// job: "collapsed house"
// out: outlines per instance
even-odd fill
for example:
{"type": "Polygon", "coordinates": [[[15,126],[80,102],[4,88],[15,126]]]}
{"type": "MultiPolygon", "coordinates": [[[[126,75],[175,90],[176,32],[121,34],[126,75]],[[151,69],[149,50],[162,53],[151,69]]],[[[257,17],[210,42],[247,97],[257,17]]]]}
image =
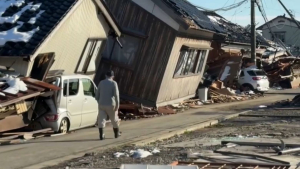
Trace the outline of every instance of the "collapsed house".
{"type": "Polygon", "coordinates": [[[68,74],[85,74],[93,77],[100,60],[99,55],[104,46],[104,42],[107,38],[109,34],[113,34],[117,37],[121,35],[113,20],[100,0],[69,0],[59,1],[45,0],[41,1],[31,0],[8,0],[0,2],[0,65],[7,69],[13,70],[24,76],[28,76],[31,74],[33,65],[39,60],[38,55],[46,53],[54,53],[53,59],[47,58],[52,61],[50,70],[63,70],[68,74]]]}
{"type": "Polygon", "coordinates": [[[60,89],[53,85],[44,82],[49,74],[54,72],[54,76],[62,72],[69,74],[82,74],[94,77],[95,72],[100,60],[99,54],[103,51],[105,44],[104,42],[110,34],[117,37],[121,36],[121,32],[100,0],[69,0],[59,1],[45,0],[41,1],[31,0],[6,0],[0,2],[0,77],[5,76],[7,74],[24,82],[29,90],[21,90],[17,93],[9,93],[10,86],[7,86],[12,80],[1,82],[0,95],[0,132],[23,127],[29,124],[32,120],[33,110],[36,105],[35,100],[42,97],[50,97],[55,95],[49,93],[60,89]]]}
{"type": "Polygon", "coordinates": [[[217,25],[212,23],[208,17],[201,11],[187,1],[183,0],[150,0],[146,1],[136,0],[124,0],[122,1],[116,0],[105,1],[106,6],[121,29],[123,36],[118,39],[124,48],[118,47],[118,41],[112,39],[108,39],[105,51],[102,54],[102,59],[97,74],[96,83],[103,79],[106,71],[111,69],[115,71],[116,77],[120,90],[121,98],[148,106],[158,107],[170,104],[177,103],[189,98],[194,97],[202,77],[211,45],[212,40],[218,36],[225,37],[225,32],[217,25]]]}
{"type": "MultiPolygon", "coordinates": [[[[227,32],[227,36],[225,40],[217,40],[212,43],[213,50],[210,52],[207,63],[208,67],[207,69],[207,73],[213,76],[217,79],[223,82],[225,86],[230,87],[233,85],[234,81],[238,76],[240,71],[244,64],[246,64],[249,62],[250,58],[249,52],[251,48],[251,35],[249,31],[245,28],[229,21],[217,14],[212,12],[206,12],[211,21],[218,25],[227,32]]],[[[257,33],[257,56],[265,48],[269,46],[268,42],[262,37],[257,33]]]]}

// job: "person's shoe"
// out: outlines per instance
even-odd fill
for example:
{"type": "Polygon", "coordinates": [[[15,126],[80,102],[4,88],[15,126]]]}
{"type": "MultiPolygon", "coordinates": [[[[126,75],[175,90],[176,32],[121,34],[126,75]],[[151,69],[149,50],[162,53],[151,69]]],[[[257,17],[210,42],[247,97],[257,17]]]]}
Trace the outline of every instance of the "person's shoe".
{"type": "Polygon", "coordinates": [[[99,132],[100,140],[104,140],[105,139],[105,135],[103,131],[103,128],[99,128],[99,132]]]}
{"type": "Polygon", "coordinates": [[[119,128],[113,128],[115,136],[115,138],[117,138],[122,135],[121,134],[119,131],[119,128]]]}

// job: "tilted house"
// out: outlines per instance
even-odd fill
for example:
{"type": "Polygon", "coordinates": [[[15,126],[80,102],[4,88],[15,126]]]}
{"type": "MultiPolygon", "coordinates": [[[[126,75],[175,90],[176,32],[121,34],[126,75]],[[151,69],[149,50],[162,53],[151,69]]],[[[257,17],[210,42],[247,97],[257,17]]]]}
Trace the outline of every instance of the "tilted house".
{"type": "MultiPolygon", "coordinates": [[[[95,71],[99,61],[98,57],[103,45],[109,34],[114,34],[120,37],[120,32],[104,6],[101,1],[97,0],[8,0],[0,1],[0,65],[11,68],[25,76],[30,75],[35,60],[39,54],[53,53],[55,57],[51,70],[63,69],[65,73],[70,74],[76,73],[93,75],[95,71]]],[[[37,64],[41,61],[45,62],[45,58],[38,57],[37,64]]]]}
{"type": "Polygon", "coordinates": [[[119,38],[119,41],[112,39],[108,39],[105,51],[102,53],[102,57],[96,77],[96,83],[104,78],[104,73],[111,69],[115,71],[116,77],[116,81],[118,82],[122,98],[128,100],[152,106],[161,106],[179,102],[185,99],[195,96],[196,91],[203,74],[207,58],[209,52],[212,40],[216,38],[225,37],[224,30],[217,25],[212,23],[210,19],[201,11],[185,0],[103,0],[121,31],[123,36],[119,38]]]}

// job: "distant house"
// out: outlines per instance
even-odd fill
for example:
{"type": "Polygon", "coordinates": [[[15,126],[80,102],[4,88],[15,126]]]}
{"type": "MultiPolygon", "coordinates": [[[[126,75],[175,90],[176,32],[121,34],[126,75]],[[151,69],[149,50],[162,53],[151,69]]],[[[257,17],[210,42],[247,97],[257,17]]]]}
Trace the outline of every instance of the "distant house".
{"type": "Polygon", "coordinates": [[[103,1],[119,26],[123,36],[118,41],[109,38],[106,44],[106,48],[102,55],[102,59],[96,77],[96,82],[101,81],[106,70],[113,69],[116,74],[116,79],[119,85],[122,98],[139,103],[152,106],[163,106],[169,104],[176,103],[195,96],[196,91],[203,75],[207,57],[211,48],[211,42],[218,36],[226,37],[224,30],[217,25],[213,24],[207,16],[186,0],[113,0],[103,1]],[[120,47],[119,42],[124,47],[120,47]]]}
{"type": "MultiPolygon", "coordinates": [[[[275,37],[276,38],[277,38],[283,42],[283,43],[289,47],[298,48],[299,50],[300,46],[300,28],[297,26],[295,21],[290,18],[283,16],[277,16],[277,17],[264,24],[257,28],[257,30],[261,30],[262,32],[263,37],[264,37],[269,40],[274,41],[276,41],[275,37]],[[271,33],[268,27],[268,23],[271,29],[274,34],[274,37],[271,33]]],[[[296,22],[300,23],[299,21],[296,22]]]]}
{"type": "Polygon", "coordinates": [[[68,74],[76,73],[93,75],[95,71],[99,61],[98,57],[103,45],[109,34],[114,34],[119,37],[121,33],[100,0],[65,0],[61,1],[45,0],[41,1],[31,0],[6,0],[0,2],[0,65],[12,68],[23,75],[30,75],[32,67],[35,61],[42,61],[41,58],[36,59],[39,54],[48,53],[54,53],[55,57],[51,70],[63,69],[68,74]]]}

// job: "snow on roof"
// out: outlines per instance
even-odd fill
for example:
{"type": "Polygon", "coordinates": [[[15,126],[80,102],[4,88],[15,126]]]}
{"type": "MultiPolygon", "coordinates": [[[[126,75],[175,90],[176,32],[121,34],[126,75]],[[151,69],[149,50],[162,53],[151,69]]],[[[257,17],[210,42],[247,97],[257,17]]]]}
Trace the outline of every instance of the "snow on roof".
{"type": "MultiPolygon", "coordinates": [[[[15,26],[10,29],[9,30],[0,32],[0,46],[3,46],[6,42],[10,41],[15,42],[28,42],[33,35],[33,34],[39,30],[39,27],[36,28],[32,30],[25,32],[19,32],[19,28],[23,27],[24,22],[22,22],[18,21],[18,20],[23,13],[28,10],[32,10],[36,11],[41,6],[41,2],[40,4],[33,5],[33,3],[31,2],[25,5],[24,6],[25,2],[24,0],[4,0],[0,1],[0,24],[7,23],[13,24],[17,25],[15,26]],[[12,7],[15,6],[21,8],[21,10],[11,16],[3,16],[3,15],[8,8],[12,7]]],[[[29,22],[29,23],[34,24],[37,18],[41,16],[41,14],[45,11],[41,11],[35,16],[37,17],[32,17],[29,22]]]]}

